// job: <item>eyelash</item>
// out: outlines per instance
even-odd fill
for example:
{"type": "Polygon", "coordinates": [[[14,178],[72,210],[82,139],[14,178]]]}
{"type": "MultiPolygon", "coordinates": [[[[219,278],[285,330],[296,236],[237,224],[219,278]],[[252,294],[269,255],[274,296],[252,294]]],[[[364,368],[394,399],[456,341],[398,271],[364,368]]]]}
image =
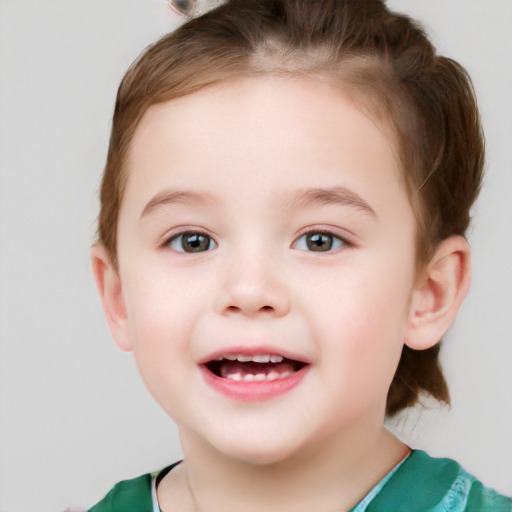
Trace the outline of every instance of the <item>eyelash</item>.
{"type": "Polygon", "coordinates": [[[292,245],[293,249],[309,252],[320,252],[325,253],[330,252],[334,252],[345,247],[351,246],[352,244],[344,238],[336,234],[329,230],[323,229],[313,229],[303,233],[296,239],[292,245]],[[313,237],[318,235],[321,237],[329,237],[330,244],[326,250],[322,250],[319,245],[320,250],[314,249],[307,245],[308,243],[307,237],[313,237]],[[299,244],[303,244],[305,247],[298,247],[299,244]]]}
{"type": "Polygon", "coordinates": [[[217,243],[210,236],[205,233],[197,231],[192,230],[188,231],[181,232],[172,236],[169,240],[165,242],[165,245],[177,252],[192,254],[208,251],[217,248],[217,243]],[[186,250],[183,244],[184,240],[187,236],[189,239],[188,243],[191,244],[190,239],[196,238],[195,243],[197,244],[201,244],[201,238],[208,243],[207,244],[206,248],[202,249],[200,246],[198,250],[186,250]]]}
{"type": "MultiPolygon", "coordinates": [[[[333,252],[352,245],[349,241],[329,230],[323,229],[313,229],[304,232],[292,243],[291,248],[297,250],[308,252],[323,252],[321,253],[333,252]],[[319,242],[326,242],[329,244],[325,251],[320,244],[316,245],[314,238],[315,236],[319,237],[319,242]],[[308,242],[315,244],[317,248],[313,248],[308,242]],[[323,239],[323,237],[327,237],[327,240],[323,239]],[[307,237],[311,237],[310,241],[307,237]]],[[[201,231],[187,230],[174,235],[167,240],[164,245],[177,252],[192,254],[209,251],[217,248],[217,242],[209,235],[201,231]],[[191,250],[187,250],[184,245],[184,241],[188,238],[187,242],[191,250]]]]}

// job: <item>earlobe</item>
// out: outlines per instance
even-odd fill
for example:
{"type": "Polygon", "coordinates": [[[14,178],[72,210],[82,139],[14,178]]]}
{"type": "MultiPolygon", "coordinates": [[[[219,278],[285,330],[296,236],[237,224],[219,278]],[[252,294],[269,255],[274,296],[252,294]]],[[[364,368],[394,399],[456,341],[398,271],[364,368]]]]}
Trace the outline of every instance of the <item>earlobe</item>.
{"type": "Polygon", "coordinates": [[[92,268],[96,284],[101,300],[107,323],[113,338],[117,346],[125,351],[131,351],[132,347],[128,333],[127,324],[127,315],[119,273],[112,261],[111,257],[106,248],[99,244],[95,244],[91,250],[91,260],[92,268]]]}
{"type": "Polygon", "coordinates": [[[414,350],[423,350],[431,347],[439,342],[451,325],[469,288],[471,277],[470,250],[466,239],[461,236],[451,236],[440,243],[433,257],[420,277],[413,292],[408,322],[405,344],[414,350]]]}

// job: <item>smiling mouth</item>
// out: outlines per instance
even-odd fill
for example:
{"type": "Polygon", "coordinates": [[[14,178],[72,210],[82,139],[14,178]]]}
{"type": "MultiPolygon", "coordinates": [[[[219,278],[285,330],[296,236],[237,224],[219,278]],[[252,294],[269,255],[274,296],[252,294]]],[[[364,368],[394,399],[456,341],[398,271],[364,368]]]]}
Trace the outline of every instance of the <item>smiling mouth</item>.
{"type": "Polygon", "coordinates": [[[257,382],[280,380],[286,379],[306,366],[306,363],[286,358],[280,355],[262,354],[257,355],[235,354],[226,354],[215,360],[207,362],[205,365],[208,370],[218,377],[234,381],[257,382]]]}

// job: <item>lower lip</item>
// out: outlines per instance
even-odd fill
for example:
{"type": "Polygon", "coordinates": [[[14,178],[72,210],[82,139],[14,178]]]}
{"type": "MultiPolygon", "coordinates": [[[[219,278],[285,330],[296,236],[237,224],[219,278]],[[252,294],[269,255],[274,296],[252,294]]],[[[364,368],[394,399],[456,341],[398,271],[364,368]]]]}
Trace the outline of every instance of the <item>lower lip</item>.
{"type": "Polygon", "coordinates": [[[305,377],[309,368],[309,364],[285,378],[266,381],[237,381],[219,377],[211,372],[204,364],[200,366],[204,379],[209,386],[216,391],[232,399],[251,402],[265,401],[286,393],[297,387],[305,377]]]}

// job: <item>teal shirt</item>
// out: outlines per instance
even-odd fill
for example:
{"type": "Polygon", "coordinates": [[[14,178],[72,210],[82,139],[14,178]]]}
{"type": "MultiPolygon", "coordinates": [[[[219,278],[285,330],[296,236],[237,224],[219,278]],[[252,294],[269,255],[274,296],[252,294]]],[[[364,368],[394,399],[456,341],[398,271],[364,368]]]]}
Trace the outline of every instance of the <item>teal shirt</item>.
{"type": "MultiPolygon", "coordinates": [[[[422,450],[416,450],[403,462],[395,468],[356,506],[348,512],[512,512],[512,499],[504,496],[489,488],[484,487],[482,483],[468,473],[457,463],[450,459],[432,458],[422,450]]],[[[154,474],[147,474],[137,478],[120,482],[97,504],[88,512],[154,512],[151,488],[154,474]]],[[[169,471],[175,464],[163,471],[169,471]]]]}

